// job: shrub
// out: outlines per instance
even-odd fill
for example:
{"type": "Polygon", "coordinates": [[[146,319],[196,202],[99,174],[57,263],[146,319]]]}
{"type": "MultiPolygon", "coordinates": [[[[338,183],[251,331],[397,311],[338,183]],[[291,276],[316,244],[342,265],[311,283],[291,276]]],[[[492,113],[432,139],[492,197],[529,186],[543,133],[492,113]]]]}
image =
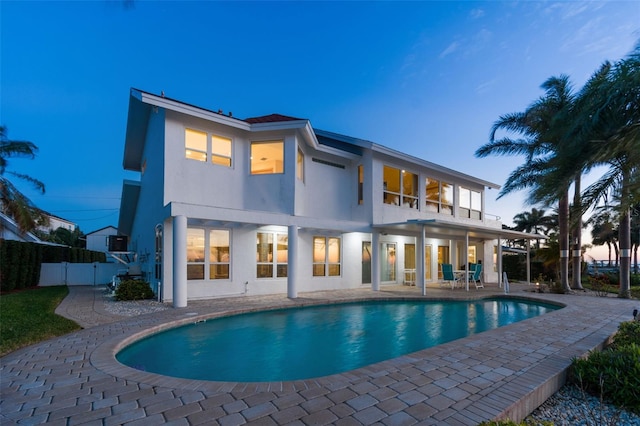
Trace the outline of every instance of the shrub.
{"type": "Polygon", "coordinates": [[[613,341],[611,348],[617,348],[633,344],[640,346],[640,321],[627,321],[620,324],[617,332],[614,336],[613,341]]]}
{"type": "Polygon", "coordinates": [[[592,395],[602,395],[603,399],[609,401],[615,405],[640,414],[640,346],[632,343],[627,345],[608,348],[603,351],[592,351],[586,359],[574,359],[569,373],[570,380],[592,395]]]}
{"type": "Polygon", "coordinates": [[[116,289],[115,296],[117,300],[133,300],[152,299],[155,295],[148,282],[140,280],[125,280],[120,283],[116,289]]]}

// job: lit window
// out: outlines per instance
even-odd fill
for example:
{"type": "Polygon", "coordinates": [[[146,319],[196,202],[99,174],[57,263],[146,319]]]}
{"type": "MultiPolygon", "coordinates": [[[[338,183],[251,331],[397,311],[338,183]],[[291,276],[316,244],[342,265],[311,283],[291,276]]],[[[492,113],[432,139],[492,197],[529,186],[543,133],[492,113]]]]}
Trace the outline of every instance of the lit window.
{"type": "Polygon", "coordinates": [[[187,228],[187,280],[206,280],[229,279],[230,263],[230,232],[227,230],[206,230],[202,228],[187,228]],[[208,276],[205,276],[205,271],[208,271],[208,276]],[[204,256],[208,251],[209,257],[204,256]]]}
{"type": "Polygon", "coordinates": [[[265,142],[251,142],[251,174],[277,174],[284,173],[284,141],[269,141],[265,142]]]}
{"type": "Polygon", "coordinates": [[[205,262],[205,233],[204,229],[188,228],[187,231],[187,280],[204,280],[205,262]]]}
{"type": "Polygon", "coordinates": [[[232,163],[232,140],[221,136],[213,135],[211,136],[212,144],[212,163],[224,166],[231,167],[232,163]]]}
{"type": "Polygon", "coordinates": [[[341,242],[339,237],[325,237],[315,236],[313,239],[313,276],[340,276],[341,272],[341,242]]]}
{"type": "Polygon", "coordinates": [[[189,159],[206,162],[209,157],[214,164],[231,167],[232,163],[232,139],[225,137],[195,130],[186,128],[185,131],[185,157],[189,159]],[[209,139],[211,143],[209,146],[209,139]]]}
{"type": "Polygon", "coordinates": [[[207,160],[207,134],[203,132],[196,131],[191,129],[186,129],[185,134],[185,152],[186,158],[206,162],[207,160]]]}
{"type": "Polygon", "coordinates": [[[436,212],[453,215],[453,185],[431,178],[426,178],[426,210],[436,212]]]}
{"type": "Polygon", "coordinates": [[[383,167],[383,203],[418,209],[418,175],[413,173],[387,166],[383,167]]]}
{"type": "Polygon", "coordinates": [[[209,235],[209,279],[229,279],[230,257],[229,230],[210,230],[209,235]]]}
{"type": "Polygon", "coordinates": [[[480,192],[461,187],[459,189],[459,216],[465,218],[478,219],[478,220],[482,219],[482,215],[481,211],[482,207],[482,196],[480,192]]]}
{"type": "Polygon", "coordinates": [[[257,278],[274,278],[272,277],[282,278],[287,277],[288,267],[288,234],[257,232],[257,253],[256,257],[257,263],[257,278]]]}
{"type": "Polygon", "coordinates": [[[297,156],[296,173],[297,179],[304,182],[304,155],[302,151],[298,148],[297,156]]]}

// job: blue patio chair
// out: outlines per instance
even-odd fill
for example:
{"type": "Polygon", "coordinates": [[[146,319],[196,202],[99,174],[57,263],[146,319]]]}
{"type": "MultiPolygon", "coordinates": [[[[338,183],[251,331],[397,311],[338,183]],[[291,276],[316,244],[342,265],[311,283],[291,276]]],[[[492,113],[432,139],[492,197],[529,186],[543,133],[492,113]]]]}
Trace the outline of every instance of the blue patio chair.
{"type": "Polygon", "coordinates": [[[453,290],[458,282],[459,284],[459,278],[454,274],[453,269],[453,265],[451,264],[442,264],[442,268],[443,278],[444,282],[449,282],[451,283],[451,287],[453,290]]]}
{"type": "Polygon", "coordinates": [[[469,279],[474,282],[476,289],[480,288],[484,288],[484,286],[481,279],[482,268],[482,264],[476,264],[472,274],[470,272],[469,277],[469,279]]]}

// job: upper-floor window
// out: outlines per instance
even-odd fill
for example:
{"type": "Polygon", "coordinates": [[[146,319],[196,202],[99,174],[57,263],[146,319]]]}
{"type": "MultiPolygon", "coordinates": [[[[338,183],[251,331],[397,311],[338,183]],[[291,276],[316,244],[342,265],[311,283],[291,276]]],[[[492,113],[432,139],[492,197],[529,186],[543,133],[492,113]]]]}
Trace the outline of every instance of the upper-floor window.
{"type": "Polygon", "coordinates": [[[340,276],[341,272],[341,242],[339,237],[333,237],[313,236],[313,276],[340,276]]]}
{"type": "Polygon", "coordinates": [[[482,220],[482,201],[481,192],[461,187],[459,189],[459,217],[482,220]]]}
{"type": "Polygon", "coordinates": [[[187,280],[202,280],[229,279],[230,263],[230,230],[195,228],[187,228],[187,280]]]}
{"type": "Polygon", "coordinates": [[[297,179],[303,182],[304,182],[304,155],[301,149],[299,147],[297,153],[296,171],[296,175],[297,179]]]}
{"type": "Polygon", "coordinates": [[[284,173],[284,141],[271,141],[251,142],[251,155],[250,159],[251,163],[251,174],[279,174],[284,173]]]}
{"type": "Polygon", "coordinates": [[[257,278],[287,277],[288,269],[288,235],[284,234],[265,232],[257,232],[257,278]]]}
{"type": "Polygon", "coordinates": [[[388,166],[384,166],[383,171],[383,200],[385,204],[401,205],[407,207],[418,209],[418,178],[417,174],[398,169],[388,166]]]}
{"type": "Polygon", "coordinates": [[[453,185],[439,180],[427,177],[426,180],[426,210],[453,215],[453,185]]]}
{"type": "Polygon", "coordinates": [[[209,159],[214,164],[222,165],[230,168],[232,164],[232,139],[221,136],[187,128],[185,131],[185,158],[205,162],[209,159]]]}

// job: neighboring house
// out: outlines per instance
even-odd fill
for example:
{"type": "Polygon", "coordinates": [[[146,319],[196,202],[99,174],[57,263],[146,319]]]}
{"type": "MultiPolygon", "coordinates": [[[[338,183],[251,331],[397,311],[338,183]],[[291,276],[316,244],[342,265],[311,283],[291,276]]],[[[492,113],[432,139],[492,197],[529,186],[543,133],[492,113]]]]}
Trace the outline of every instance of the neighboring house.
{"type": "Polygon", "coordinates": [[[485,214],[485,189],[500,186],[375,143],[313,128],[309,120],[277,115],[240,119],[132,88],[130,96],[123,165],[125,170],[139,172],[139,181],[126,180],[123,184],[118,233],[129,236],[129,250],[137,252],[143,272],[160,292],[162,300],[186,307],[187,300],[246,294],[284,293],[293,298],[300,291],[343,289],[369,286],[376,291],[383,285],[413,281],[425,291],[425,283],[437,282],[441,276],[440,263],[452,263],[457,270],[467,263],[483,263],[484,281],[500,281],[501,239],[531,239],[539,236],[502,229],[501,223],[485,214]]]}
{"type": "Polygon", "coordinates": [[[73,232],[78,227],[75,223],[51,214],[47,212],[43,212],[47,217],[49,222],[48,225],[38,227],[38,230],[48,233],[55,230],[59,228],[63,228],[73,232]]]}
{"type": "MultiPolygon", "coordinates": [[[[116,235],[118,234],[117,228],[113,226],[109,226],[90,232],[85,235],[86,239],[86,248],[90,250],[107,253],[109,252],[108,241],[109,236],[116,235]]],[[[107,260],[110,261],[114,261],[108,257],[107,260]]]]}

